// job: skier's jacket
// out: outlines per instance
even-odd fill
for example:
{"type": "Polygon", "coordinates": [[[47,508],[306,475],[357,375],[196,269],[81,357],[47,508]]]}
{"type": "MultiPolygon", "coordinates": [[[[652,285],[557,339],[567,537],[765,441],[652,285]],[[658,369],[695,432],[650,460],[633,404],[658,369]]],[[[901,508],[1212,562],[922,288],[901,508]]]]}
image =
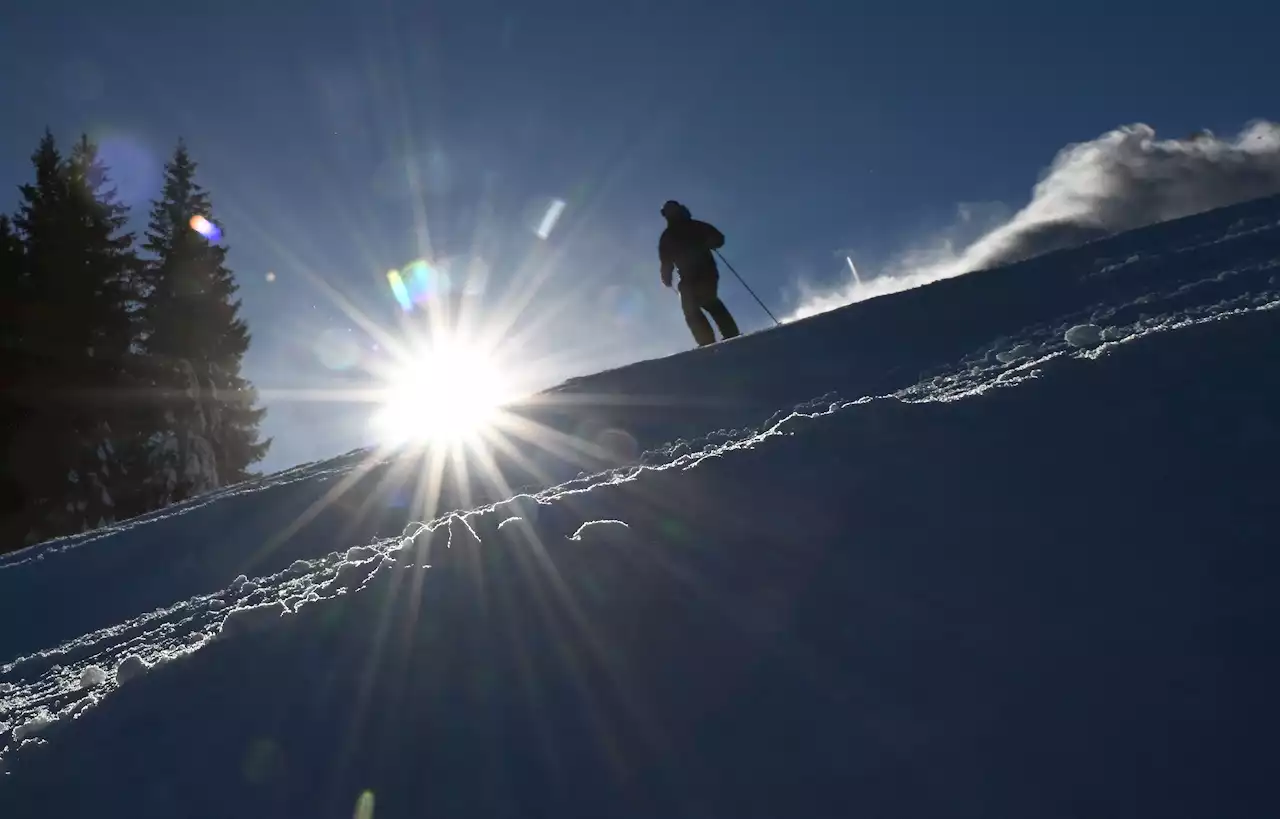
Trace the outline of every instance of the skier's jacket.
{"type": "Polygon", "coordinates": [[[659,249],[662,282],[670,287],[673,269],[678,269],[682,280],[718,279],[718,269],[712,251],[723,246],[726,237],[710,223],[690,218],[671,219],[659,240],[659,249]]]}

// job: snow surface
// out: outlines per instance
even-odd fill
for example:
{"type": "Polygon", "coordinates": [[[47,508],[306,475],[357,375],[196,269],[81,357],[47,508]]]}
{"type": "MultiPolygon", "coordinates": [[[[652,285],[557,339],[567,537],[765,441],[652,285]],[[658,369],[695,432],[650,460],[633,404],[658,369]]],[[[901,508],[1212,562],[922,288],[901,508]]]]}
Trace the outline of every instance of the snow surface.
{"type": "Polygon", "coordinates": [[[1280,476],[1280,199],[1269,199],[1149,228],[1004,268],[962,276],[696,351],[571,381],[521,411],[580,445],[491,453],[504,482],[477,468],[446,470],[439,515],[415,515],[423,456],[406,451],[373,463],[362,451],[208,493],[156,513],[0,557],[0,815],[20,817],[352,817],[391,817],[1260,816],[1277,812],[1273,781],[1280,683],[1280,562],[1275,533],[1280,476]]]}

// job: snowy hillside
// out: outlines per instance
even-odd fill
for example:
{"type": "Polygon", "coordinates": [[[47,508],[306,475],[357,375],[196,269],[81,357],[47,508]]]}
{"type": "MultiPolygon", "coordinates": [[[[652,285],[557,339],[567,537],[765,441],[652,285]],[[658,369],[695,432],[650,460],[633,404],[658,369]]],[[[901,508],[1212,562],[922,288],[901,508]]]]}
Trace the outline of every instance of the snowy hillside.
{"type": "Polygon", "coordinates": [[[409,452],[374,463],[360,451],[196,499],[139,520],[0,557],[0,817],[833,817],[1212,817],[1273,815],[1280,571],[1280,197],[1135,231],[1103,242],[885,297],[716,346],[572,381],[519,411],[562,435],[437,475],[431,457],[409,452]],[[415,502],[427,485],[441,496],[439,518],[424,521],[415,502]]]}

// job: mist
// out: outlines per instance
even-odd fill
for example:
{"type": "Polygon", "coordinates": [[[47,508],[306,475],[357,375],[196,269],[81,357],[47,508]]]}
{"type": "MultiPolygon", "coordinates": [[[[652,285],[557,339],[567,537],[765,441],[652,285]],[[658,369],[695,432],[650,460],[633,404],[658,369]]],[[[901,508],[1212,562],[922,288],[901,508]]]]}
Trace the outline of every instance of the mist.
{"type": "Polygon", "coordinates": [[[959,248],[944,234],[907,249],[877,271],[860,270],[861,281],[852,275],[839,288],[819,291],[801,282],[799,305],[788,319],[794,320],[859,301],[908,289],[975,270],[999,266],[1157,222],[1169,220],[1280,192],[1280,124],[1261,120],[1250,123],[1237,136],[1225,140],[1205,130],[1183,139],[1157,139],[1154,129],[1142,123],[1120,127],[1087,142],[1068,145],[1060,150],[1033,190],[1030,202],[1015,214],[959,248]]]}

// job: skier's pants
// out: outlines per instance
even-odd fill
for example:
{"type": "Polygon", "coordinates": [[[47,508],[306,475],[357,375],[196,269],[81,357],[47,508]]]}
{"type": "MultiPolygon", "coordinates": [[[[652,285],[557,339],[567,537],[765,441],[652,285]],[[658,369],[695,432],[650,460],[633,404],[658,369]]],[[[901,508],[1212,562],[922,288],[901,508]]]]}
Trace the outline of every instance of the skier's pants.
{"type": "Polygon", "coordinates": [[[716,341],[715,334],[706,315],[711,316],[724,339],[729,339],[739,335],[739,330],[734,319],[718,295],[718,273],[710,276],[700,276],[696,278],[682,278],[679,285],[682,307],[687,324],[699,346],[709,345],[716,341]]]}

